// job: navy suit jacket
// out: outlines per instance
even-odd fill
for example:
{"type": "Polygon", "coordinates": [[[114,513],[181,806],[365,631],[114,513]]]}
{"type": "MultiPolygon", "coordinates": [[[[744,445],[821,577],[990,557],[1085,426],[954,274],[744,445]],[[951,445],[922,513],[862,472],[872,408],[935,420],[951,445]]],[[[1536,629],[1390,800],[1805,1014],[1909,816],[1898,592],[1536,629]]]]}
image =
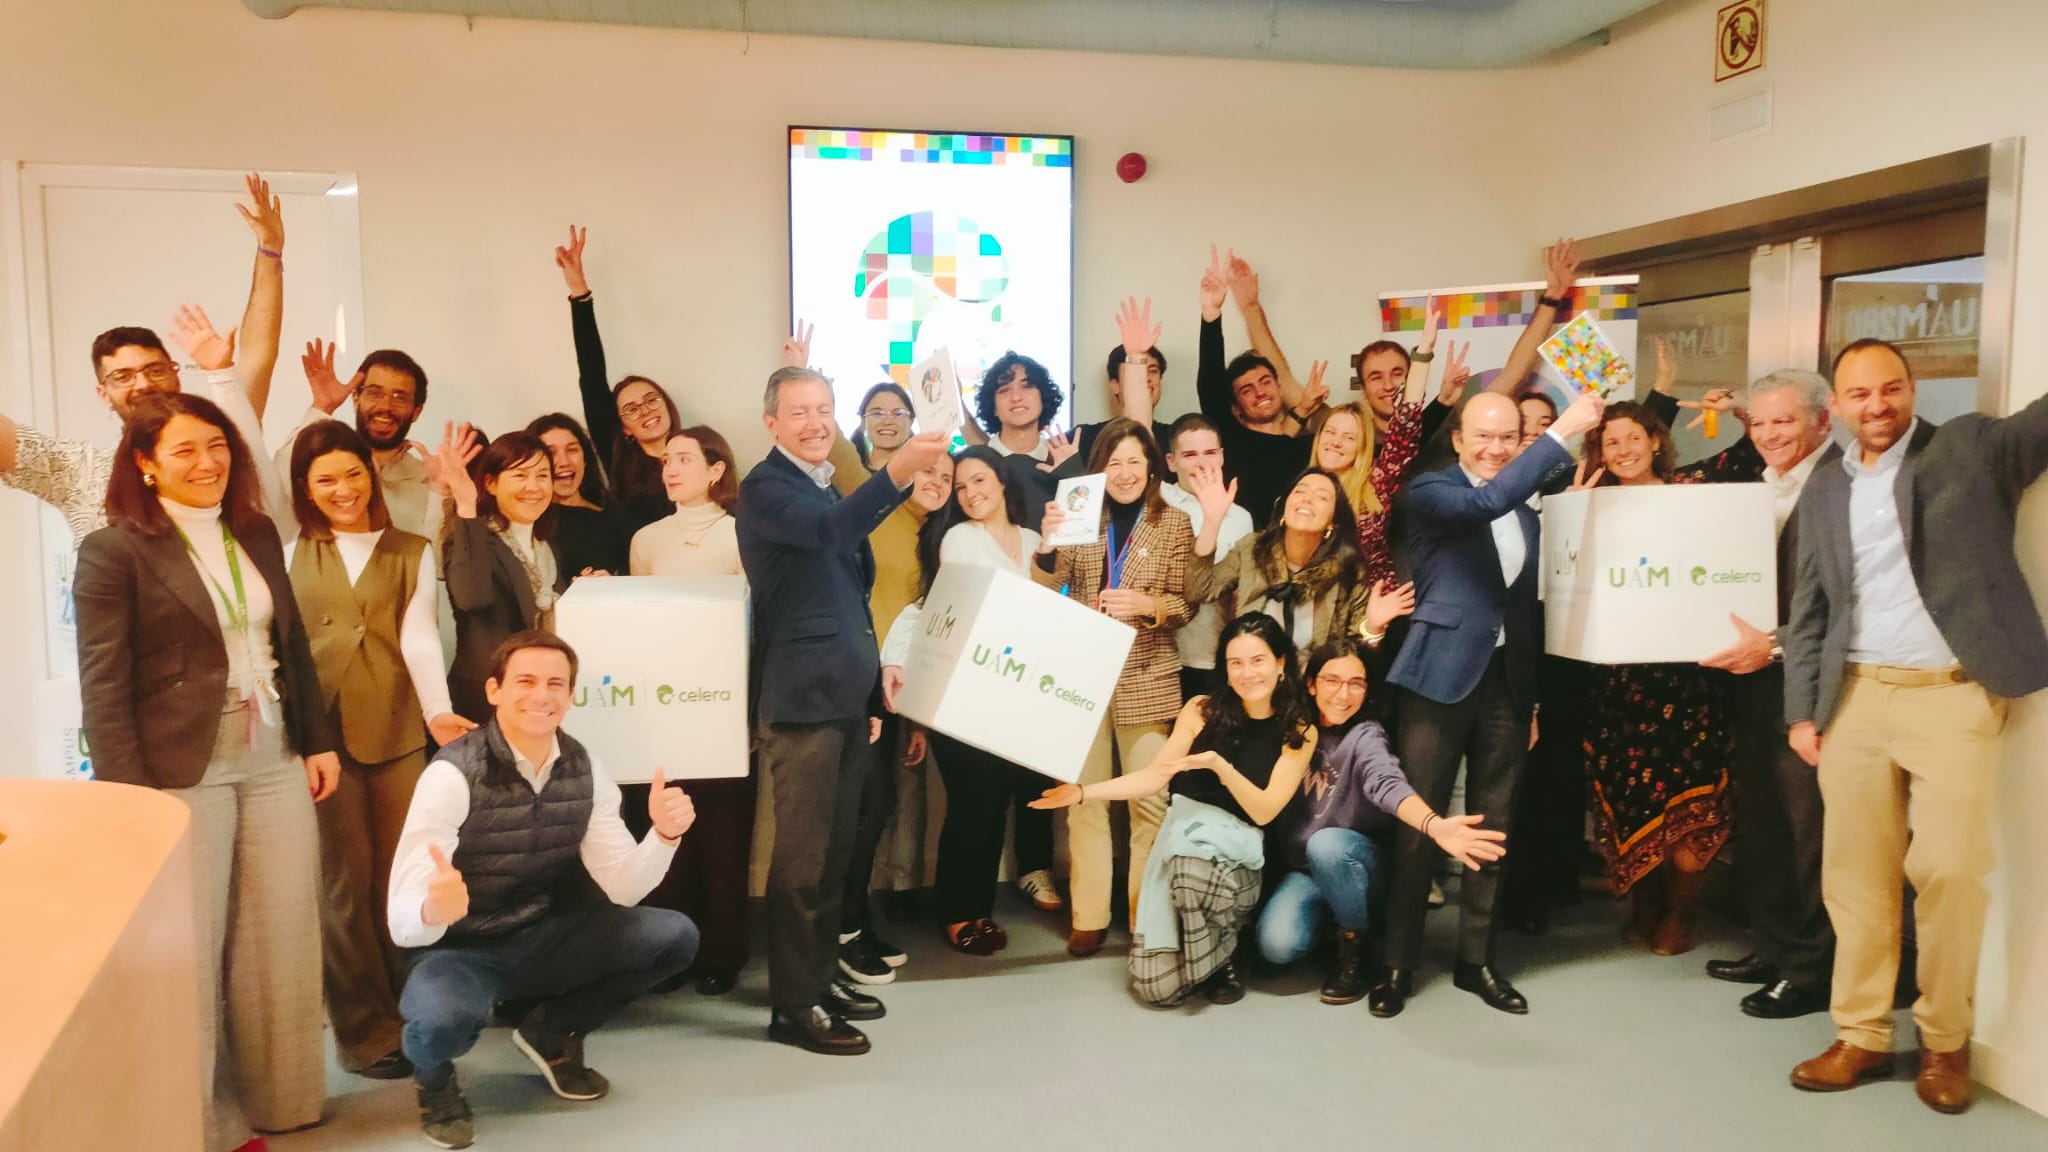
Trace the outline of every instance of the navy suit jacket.
{"type": "Polygon", "coordinates": [[[875,568],[867,537],[906,496],[885,471],[879,471],[843,500],[831,488],[821,488],[783,452],[774,450],[742,480],[736,521],[738,545],[751,596],[753,706],[761,724],[804,724],[854,720],[864,716],[878,676],[878,649],[868,603],[875,568]]]}
{"type": "Polygon", "coordinates": [[[1450,704],[1462,701],[1476,688],[1492,656],[1497,631],[1506,626],[1506,671],[1514,706],[1524,717],[1534,709],[1537,658],[1542,649],[1542,621],[1536,586],[1541,558],[1539,517],[1525,503],[1553,470],[1569,462],[1570,455],[1555,437],[1540,436],[1488,484],[1475,489],[1458,465],[1416,476],[1398,497],[1417,600],[1408,634],[1389,672],[1387,680],[1435,702],[1450,704]],[[1511,511],[1518,517],[1526,542],[1525,562],[1512,584],[1505,582],[1491,523],[1511,511]]]}

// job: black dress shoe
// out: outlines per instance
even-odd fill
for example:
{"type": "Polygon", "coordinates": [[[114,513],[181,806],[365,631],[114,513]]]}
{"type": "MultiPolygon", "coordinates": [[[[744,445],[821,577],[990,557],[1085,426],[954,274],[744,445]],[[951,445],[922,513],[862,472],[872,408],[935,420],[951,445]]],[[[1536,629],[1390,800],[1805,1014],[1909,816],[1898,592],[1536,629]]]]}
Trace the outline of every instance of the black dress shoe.
{"type": "Polygon", "coordinates": [[[393,1051],[364,1067],[355,1071],[354,1075],[377,1080],[393,1080],[411,1077],[415,1068],[402,1051],[393,1051]]]}
{"type": "Polygon", "coordinates": [[[1802,1016],[1829,1009],[1831,988],[1821,983],[1802,985],[1780,979],[1743,997],[1740,1003],[1741,1010],[1748,1016],[1765,1019],[1788,1019],[1802,1016]]]}
{"type": "Polygon", "coordinates": [[[1374,1017],[1389,1018],[1396,1016],[1404,1009],[1407,998],[1413,994],[1414,970],[1399,968],[1389,968],[1367,994],[1369,1010],[1374,1017]]]}
{"type": "Polygon", "coordinates": [[[822,1004],[828,1011],[846,1020],[867,1021],[883,1018],[887,1011],[882,1001],[858,990],[854,984],[844,979],[835,979],[828,988],[822,1004]]]}
{"type": "Polygon", "coordinates": [[[768,1032],[770,1039],[826,1055],[856,1055],[870,1052],[870,1042],[864,1034],[819,1004],[796,1015],[786,1014],[778,1010],[772,1013],[768,1032]]]}
{"type": "Polygon", "coordinates": [[[1705,965],[1706,974],[1713,978],[1729,982],[1755,984],[1770,984],[1778,981],[1778,975],[1774,966],[1760,960],[1755,954],[1751,953],[1737,960],[1710,960],[1705,965]]]}
{"type": "Polygon", "coordinates": [[[730,969],[722,968],[714,968],[697,971],[694,976],[694,987],[699,994],[707,996],[719,996],[730,992],[735,985],[737,973],[730,969]]]}
{"type": "Polygon", "coordinates": [[[1489,1007],[1512,1014],[1523,1015],[1528,1013],[1528,1002],[1509,982],[1494,971],[1490,965],[1471,964],[1460,962],[1454,967],[1454,987],[1476,994],[1489,1007]]]}
{"type": "Polygon", "coordinates": [[[1233,1004],[1242,1000],[1245,995],[1245,988],[1232,963],[1227,962],[1202,983],[1203,995],[1212,1003],[1219,1005],[1233,1004]]]}

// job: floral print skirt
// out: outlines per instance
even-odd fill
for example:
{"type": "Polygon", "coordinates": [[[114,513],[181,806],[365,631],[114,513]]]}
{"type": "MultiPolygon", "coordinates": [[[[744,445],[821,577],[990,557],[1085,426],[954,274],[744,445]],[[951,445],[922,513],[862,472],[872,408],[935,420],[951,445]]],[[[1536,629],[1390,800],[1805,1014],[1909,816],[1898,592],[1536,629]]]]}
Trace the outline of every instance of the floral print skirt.
{"type": "Polygon", "coordinates": [[[1726,842],[1729,833],[1728,770],[1735,744],[1731,707],[1733,686],[1727,674],[1686,664],[1639,664],[1601,667],[1594,669],[1585,750],[1595,838],[1618,894],[1624,894],[1681,846],[1702,861],[1711,859],[1726,842]]]}

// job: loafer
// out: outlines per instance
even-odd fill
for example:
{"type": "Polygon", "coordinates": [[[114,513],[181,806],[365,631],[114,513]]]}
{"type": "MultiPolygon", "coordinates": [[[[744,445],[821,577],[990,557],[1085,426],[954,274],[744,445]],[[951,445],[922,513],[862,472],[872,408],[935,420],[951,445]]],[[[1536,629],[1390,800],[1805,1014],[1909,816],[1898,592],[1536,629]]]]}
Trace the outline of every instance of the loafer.
{"type": "Polygon", "coordinates": [[[886,1007],[878,998],[862,993],[852,982],[841,979],[831,983],[822,1002],[824,1007],[833,1014],[846,1020],[859,1021],[868,1021],[882,1018],[886,1013],[886,1007]]]}
{"type": "Polygon", "coordinates": [[[405,1057],[402,1051],[393,1051],[362,1068],[354,1070],[353,1074],[375,1080],[394,1080],[412,1077],[414,1069],[409,1059],[405,1057]]]}
{"type": "Polygon", "coordinates": [[[1942,1053],[1930,1051],[1922,1051],[1920,1068],[1916,1081],[1916,1091],[1922,1102],[1935,1111],[1947,1114],[1958,1114],[1967,1110],[1973,1101],[1973,1088],[1969,1072],[1967,1047],[1953,1052],[1942,1053]]]}
{"type": "Polygon", "coordinates": [[[990,918],[981,918],[975,922],[976,927],[994,940],[996,949],[1000,951],[1006,949],[1009,941],[1006,930],[990,918]]]}
{"type": "Polygon", "coordinates": [[[1490,1007],[1509,1014],[1526,1015],[1529,1009],[1526,1000],[1511,983],[1494,971],[1490,965],[1471,964],[1459,962],[1454,969],[1454,987],[1475,994],[1490,1007]]]}
{"type": "Polygon", "coordinates": [[[778,1010],[772,1013],[768,1033],[771,1040],[803,1048],[814,1053],[830,1055],[859,1055],[871,1051],[871,1044],[865,1035],[822,1005],[815,1005],[799,1014],[787,1014],[778,1010]]]}
{"type": "Polygon", "coordinates": [[[1774,966],[1764,962],[1752,952],[1736,960],[1709,960],[1705,966],[1706,974],[1715,979],[1728,982],[1754,984],[1771,984],[1778,981],[1779,975],[1774,966]]]}
{"type": "Polygon", "coordinates": [[[973,956],[991,956],[1003,947],[1003,942],[984,927],[991,922],[984,920],[962,922],[946,929],[945,938],[949,946],[957,951],[973,956]]]}
{"type": "Polygon", "coordinates": [[[1850,1089],[1870,1081],[1891,1078],[1895,1067],[1895,1056],[1889,1052],[1876,1052],[1854,1046],[1845,1041],[1837,1040],[1820,1055],[1796,1066],[1790,1077],[1793,1086],[1802,1090],[1816,1092],[1832,1092],[1850,1089]]]}
{"type": "Polygon", "coordinates": [[[1095,955],[1102,948],[1107,936],[1107,929],[1093,929],[1089,930],[1075,929],[1070,932],[1067,948],[1069,954],[1076,957],[1087,957],[1095,955]]]}
{"type": "Polygon", "coordinates": [[[1224,1005],[1237,1003],[1245,997],[1245,988],[1235,969],[1234,963],[1227,962],[1202,984],[1203,995],[1213,1004],[1224,1005]]]}
{"type": "Polygon", "coordinates": [[[1389,968],[1378,982],[1369,990],[1367,998],[1369,1010],[1374,1017],[1389,1018],[1399,1015],[1404,1008],[1407,999],[1413,995],[1414,974],[1412,969],[1389,968]]]}
{"type": "Polygon", "coordinates": [[[1787,980],[1780,979],[1745,996],[1740,1003],[1741,1012],[1749,1016],[1762,1019],[1786,1019],[1799,1017],[1825,1010],[1829,1007],[1831,991],[1825,984],[1799,985],[1787,980]]]}

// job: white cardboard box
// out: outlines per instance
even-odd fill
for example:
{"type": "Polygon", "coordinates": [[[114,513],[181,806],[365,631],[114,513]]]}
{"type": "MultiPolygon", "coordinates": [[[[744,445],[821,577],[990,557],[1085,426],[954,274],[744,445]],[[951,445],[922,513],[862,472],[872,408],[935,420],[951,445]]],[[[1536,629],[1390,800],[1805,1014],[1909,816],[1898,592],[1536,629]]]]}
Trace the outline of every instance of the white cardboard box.
{"type": "Polygon", "coordinates": [[[1776,547],[1772,498],[1767,485],[1759,483],[1597,488],[1545,497],[1543,507],[1546,650],[1552,654],[1595,663],[1693,662],[1728,647],[1738,639],[1731,612],[1765,632],[1777,626],[1776,547]]]}
{"type": "Polygon", "coordinates": [[[614,781],[647,782],[658,765],[669,779],[733,778],[748,775],[748,591],[743,577],[612,577],[577,579],[556,605],[556,632],[578,652],[579,667],[572,707],[562,728],[590,749],[614,781]]]}
{"type": "Polygon", "coordinates": [[[930,590],[904,668],[904,685],[897,698],[898,711],[914,721],[1060,781],[1076,783],[1133,641],[1134,629],[1023,577],[988,567],[954,563],[944,565],[930,590]]]}

